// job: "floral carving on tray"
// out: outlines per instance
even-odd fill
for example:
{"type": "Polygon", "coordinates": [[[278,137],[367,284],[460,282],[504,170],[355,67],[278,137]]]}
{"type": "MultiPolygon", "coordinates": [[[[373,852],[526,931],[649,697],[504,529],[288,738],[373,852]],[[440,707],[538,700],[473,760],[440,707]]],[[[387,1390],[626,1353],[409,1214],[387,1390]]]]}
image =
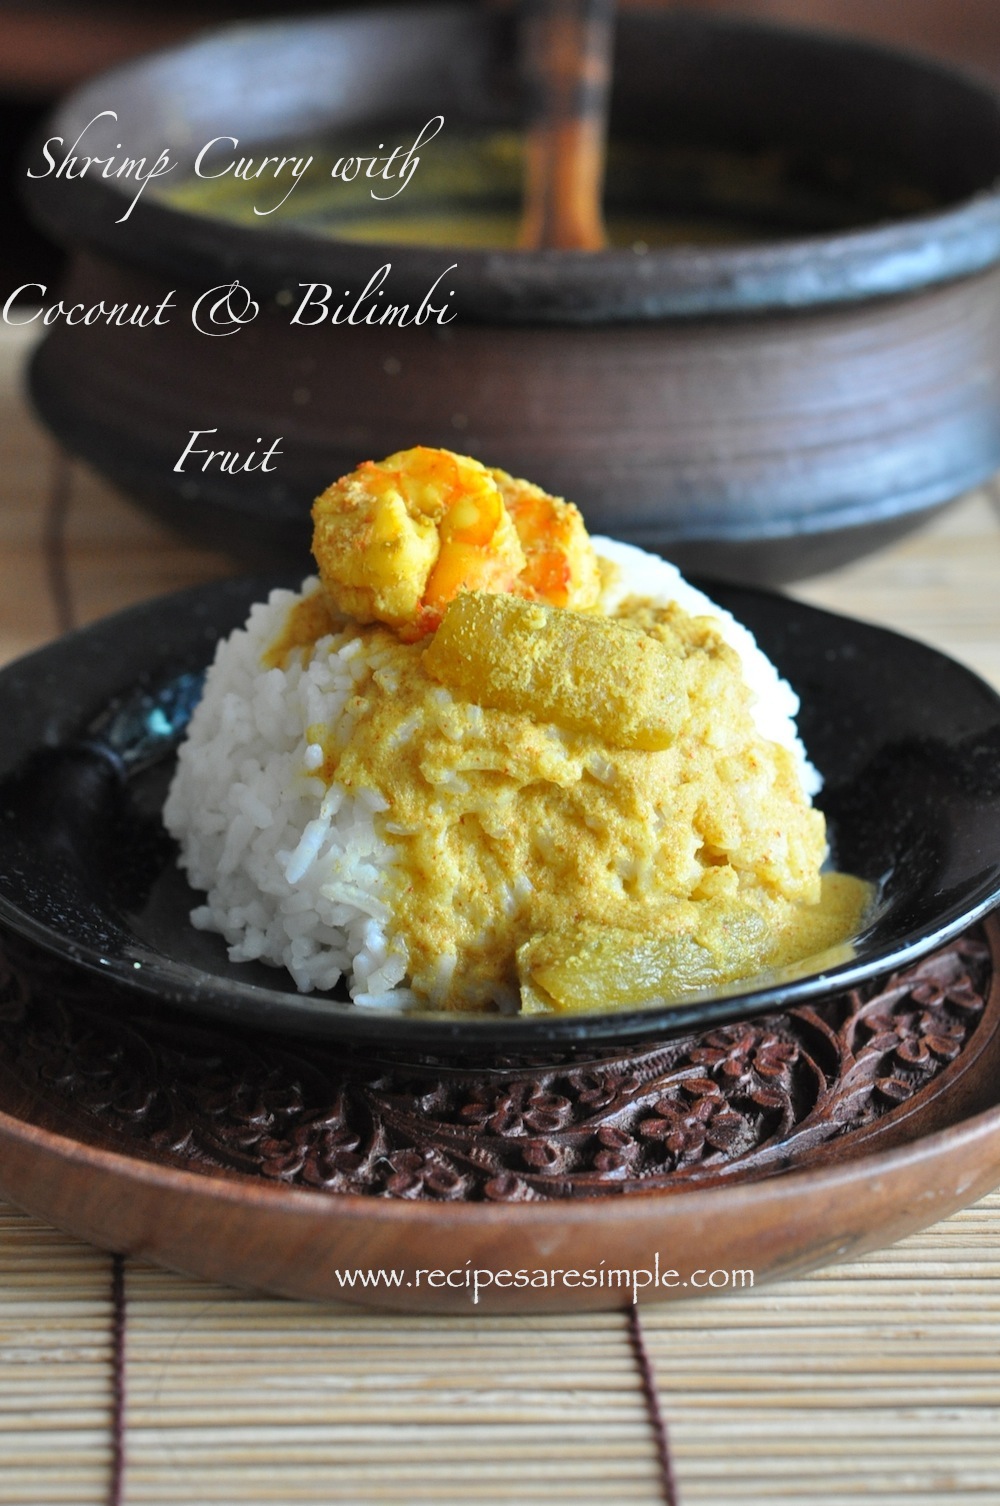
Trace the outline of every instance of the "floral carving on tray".
{"type": "Polygon", "coordinates": [[[675,1191],[781,1171],[813,1160],[831,1143],[904,1113],[966,1050],[983,1012],[990,968],[988,949],[976,935],[967,935],[876,985],[802,1008],[634,1050],[538,1066],[509,1061],[483,1066],[456,1066],[440,1061],[405,1063],[203,1023],[161,1006],[115,997],[93,981],[49,963],[0,955],[0,1070],[55,1123],[127,1152],[195,1170],[228,1172],[318,1191],[410,1199],[511,1201],[675,1191]]]}

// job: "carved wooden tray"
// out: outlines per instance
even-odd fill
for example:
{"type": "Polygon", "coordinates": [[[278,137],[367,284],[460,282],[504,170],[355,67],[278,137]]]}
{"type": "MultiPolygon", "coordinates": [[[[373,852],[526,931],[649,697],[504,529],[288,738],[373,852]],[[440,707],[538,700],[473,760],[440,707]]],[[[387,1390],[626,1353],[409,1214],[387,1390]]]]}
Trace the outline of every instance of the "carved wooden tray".
{"type": "Polygon", "coordinates": [[[474,1064],[390,1060],[192,1021],[160,1005],[140,1005],[7,937],[0,960],[0,1191],[15,1202],[88,1241],[212,1279],[290,1295],[445,1311],[554,1310],[619,1306],[633,1298],[660,1300],[771,1279],[891,1242],[975,1199],[1000,1181],[1000,918],[988,922],[902,972],[826,1003],[633,1051],[596,1053],[592,1060],[474,1064]]]}

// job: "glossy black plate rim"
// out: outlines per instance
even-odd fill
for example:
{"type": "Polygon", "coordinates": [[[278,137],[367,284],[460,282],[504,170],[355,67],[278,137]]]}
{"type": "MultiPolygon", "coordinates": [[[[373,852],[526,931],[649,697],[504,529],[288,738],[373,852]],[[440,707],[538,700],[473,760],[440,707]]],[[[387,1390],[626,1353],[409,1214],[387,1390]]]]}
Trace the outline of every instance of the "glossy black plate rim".
{"type": "MultiPolygon", "coordinates": [[[[92,976],[199,1015],[249,1027],[393,1049],[413,1047],[473,1056],[482,1048],[529,1053],[550,1048],[611,1047],[657,1040],[746,1018],[809,1005],[908,964],[956,936],[992,909],[1000,899],[1000,852],[988,874],[961,904],[943,907],[932,923],[901,943],[870,946],[863,957],[802,978],[698,998],[685,1003],[614,1012],[560,1016],[487,1016],[391,1011],[246,984],[144,950],[141,967],[131,958],[103,956],[99,950],[70,940],[0,892],[0,939],[5,931],[92,976]]],[[[80,732],[114,697],[128,694],[140,680],[153,684],[180,670],[208,663],[219,635],[243,620],[248,606],[276,585],[298,585],[296,581],[246,577],[218,581],[146,602],[58,640],[0,671],[0,691],[22,692],[29,716],[51,712],[44,740],[19,744],[15,730],[0,722],[0,775],[41,746],[58,746],[80,732]],[[79,672],[67,694],[66,667],[99,666],[97,688],[81,695],[79,672]],[[157,629],[160,662],[152,664],[138,650],[139,630],[157,629]]],[[[1000,734],[1000,696],[976,674],[931,647],[884,629],[814,608],[757,588],[715,584],[710,592],[735,611],[741,600],[767,602],[797,620],[834,634],[840,629],[861,628],[889,645],[904,646],[976,692],[989,709],[1000,734]]]]}

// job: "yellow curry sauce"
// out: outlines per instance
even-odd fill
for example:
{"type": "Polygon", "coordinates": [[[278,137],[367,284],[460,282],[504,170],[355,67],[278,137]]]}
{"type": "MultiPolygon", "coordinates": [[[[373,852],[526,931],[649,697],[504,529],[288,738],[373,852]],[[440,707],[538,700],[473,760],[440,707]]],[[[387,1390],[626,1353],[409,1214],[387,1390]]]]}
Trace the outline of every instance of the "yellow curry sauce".
{"type": "Polygon", "coordinates": [[[756,732],[739,659],[708,619],[638,601],[625,602],[614,619],[547,606],[511,620],[511,599],[461,594],[445,610],[438,634],[407,643],[388,625],[344,622],[319,589],[295,607],[265,662],[279,666],[332,632],[364,638],[368,668],[339,727],[309,729],[324,751],[323,777],[344,787],[377,789],[387,807],[375,820],[397,859],[386,880],[394,930],[407,948],[411,986],[435,1008],[481,1009],[502,981],[529,1011],[627,1007],[730,982],[825,951],[858,931],[869,887],[845,875],[819,876],[825,850],[825,822],[803,794],[793,755],[756,732]],[[653,646],[661,687],[638,731],[617,691],[631,639],[645,656],[653,646]],[[535,672],[522,670],[531,618],[544,649],[571,655],[584,699],[607,715],[575,715],[566,675],[548,673],[549,652],[538,651],[535,672]],[[461,612],[497,612],[497,631],[462,637],[461,612]],[[617,655],[595,656],[587,646],[598,623],[618,632],[617,655]]]}

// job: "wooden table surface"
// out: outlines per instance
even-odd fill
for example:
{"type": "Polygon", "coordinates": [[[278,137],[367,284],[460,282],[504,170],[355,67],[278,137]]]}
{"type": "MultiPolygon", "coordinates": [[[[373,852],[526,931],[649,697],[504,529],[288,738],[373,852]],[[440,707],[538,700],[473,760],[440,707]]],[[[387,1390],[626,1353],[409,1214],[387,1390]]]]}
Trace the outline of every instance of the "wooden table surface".
{"type": "MultiPolygon", "coordinates": [[[[128,1261],[125,1266],[125,1465],[120,1499],[132,1503],[409,1503],[658,1503],[666,1499],[652,1422],[627,1315],[425,1318],[382,1315],[341,1305],[308,1306],[242,1294],[128,1261]]],[[[866,1499],[882,1503],[1000,1501],[1000,1196],[995,1196],[880,1254],[750,1293],[641,1309],[641,1329],[657,1378],[680,1502],[833,1506],[866,1499]]],[[[13,1209],[0,1208],[0,1502],[3,1506],[112,1499],[112,1260],[13,1209]]],[[[18,389],[27,343],[22,331],[0,334],[0,662],[127,604],[230,572],[227,561],[174,540],[78,465],[63,462],[26,410],[18,389]]],[[[1000,495],[990,488],[967,498],[904,542],[857,565],[797,588],[802,599],[885,624],[934,643],[1000,686],[1000,495]]]]}

